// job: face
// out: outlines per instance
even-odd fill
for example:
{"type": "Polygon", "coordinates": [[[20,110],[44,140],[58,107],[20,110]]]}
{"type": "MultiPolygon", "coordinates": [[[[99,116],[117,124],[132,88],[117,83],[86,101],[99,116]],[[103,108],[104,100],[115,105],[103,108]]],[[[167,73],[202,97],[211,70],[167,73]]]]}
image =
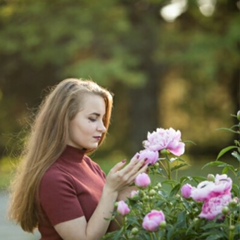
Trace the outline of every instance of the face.
{"type": "Polygon", "coordinates": [[[67,142],[68,145],[81,149],[85,148],[86,149],[96,149],[98,146],[103,133],[107,130],[104,125],[103,120],[105,113],[105,104],[104,100],[101,96],[89,94],[89,95],[84,96],[84,102],[81,110],[76,115],[73,120],[70,121],[69,128],[69,138],[67,142]]]}

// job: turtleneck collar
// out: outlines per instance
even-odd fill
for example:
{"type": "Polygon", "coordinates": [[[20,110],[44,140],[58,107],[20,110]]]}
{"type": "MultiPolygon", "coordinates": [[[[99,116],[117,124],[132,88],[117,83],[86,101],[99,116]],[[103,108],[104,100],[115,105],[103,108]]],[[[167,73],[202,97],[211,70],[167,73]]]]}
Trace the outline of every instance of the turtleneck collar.
{"type": "Polygon", "coordinates": [[[65,149],[61,155],[60,158],[64,160],[66,160],[72,162],[81,162],[85,153],[86,153],[86,150],[79,149],[69,145],[67,145],[65,149]]]}

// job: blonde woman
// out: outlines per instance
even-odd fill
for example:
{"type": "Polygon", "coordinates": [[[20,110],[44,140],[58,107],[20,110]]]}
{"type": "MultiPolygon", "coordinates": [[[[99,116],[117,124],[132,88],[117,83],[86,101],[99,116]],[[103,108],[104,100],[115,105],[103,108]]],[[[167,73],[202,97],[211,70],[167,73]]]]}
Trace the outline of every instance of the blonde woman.
{"type": "Polygon", "coordinates": [[[37,114],[22,157],[22,163],[19,167],[16,177],[11,187],[11,202],[9,214],[10,218],[20,224],[24,231],[31,232],[37,227],[43,240],[94,240],[101,239],[111,229],[110,222],[105,219],[111,217],[115,201],[121,198],[120,193],[127,192],[128,186],[132,184],[138,174],[146,171],[147,167],[143,162],[133,158],[127,165],[125,160],[116,164],[106,177],[100,166],[90,159],[89,154],[97,150],[105,138],[110,122],[113,101],[110,92],[92,81],[75,79],[65,79],[52,89],[41,105],[37,114]]]}

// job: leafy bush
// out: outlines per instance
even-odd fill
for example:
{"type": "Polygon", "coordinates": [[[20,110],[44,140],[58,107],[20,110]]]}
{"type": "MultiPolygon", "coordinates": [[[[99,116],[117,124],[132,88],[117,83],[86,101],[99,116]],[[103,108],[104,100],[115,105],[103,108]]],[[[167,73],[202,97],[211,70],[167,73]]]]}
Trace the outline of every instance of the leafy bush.
{"type": "Polygon", "coordinates": [[[121,216],[122,222],[118,231],[112,232],[102,238],[106,240],[109,239],[113,240],[128,239],[153,240],[159,239],[164,240],[240,240],[240,188],[239,184],[240,180],[240,143],[239,139],[240,131],[240,110],[236,115],[232,115],[238,119],[239,124],[224,129],[238,135],[233,146],[225,147],[218,155],[216,160],[205,165],[204,167],[213,166],[222,168],[221,174],[209,174],[205,177],[199,176],[192,177],[186,176],[176,180],[172,174],[186,165],[186,163],[182,157],[185,150],[185,145],[181,140],[181,133],[172,129],[158,129],[152,133],[148,133],[147,140],[143,142],[144,149],[136,154],[139,159],[145,159],[149,165],[148,174],[139,176],[135,181],[136,189],[126,201],[117,202],[112,218],[116,220],[121,216]],[[239,163],[237,168],[230,164],[219,160],[226,152],[231,152],[232,157],[239,163]],[[152,184],[148,176],[159,176],[165,179],[160,183],[152,184]],[[230,173],[236,178],[236,183],[226,174],[230,173]]]}

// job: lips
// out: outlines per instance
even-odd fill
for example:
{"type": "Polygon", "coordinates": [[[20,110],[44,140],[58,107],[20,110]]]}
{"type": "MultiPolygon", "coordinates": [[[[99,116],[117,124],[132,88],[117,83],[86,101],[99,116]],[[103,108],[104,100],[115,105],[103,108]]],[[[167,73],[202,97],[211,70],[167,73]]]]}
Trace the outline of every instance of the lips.
{"type": "Polygon", "coordinates": [[[94,137],[97,141],[100,141],[101,140],[101,136],[98,136],[94,137]]]}

